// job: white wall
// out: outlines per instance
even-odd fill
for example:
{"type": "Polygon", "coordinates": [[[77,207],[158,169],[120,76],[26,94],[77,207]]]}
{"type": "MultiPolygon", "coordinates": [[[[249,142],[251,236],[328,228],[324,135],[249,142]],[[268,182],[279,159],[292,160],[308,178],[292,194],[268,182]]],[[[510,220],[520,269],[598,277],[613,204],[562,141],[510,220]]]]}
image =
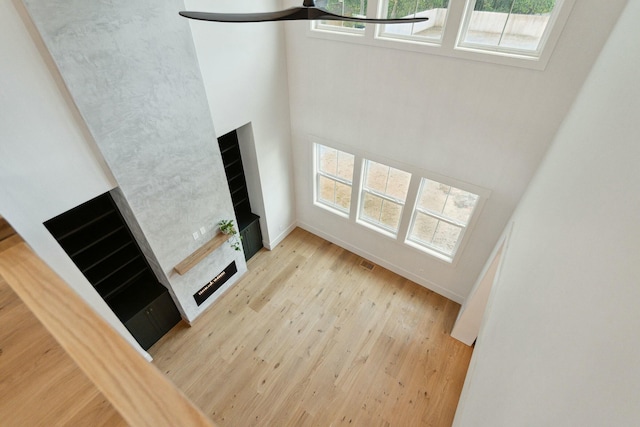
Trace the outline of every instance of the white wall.
{"type": "Polygon", "coordinates": [[[638,338],[640,293],[640,225],[640,143],[640,88],[637,77],[640,61],[638,17],[640,13],[640,1],[632,0],[627,6],[556,138],[551,149],[514,215],[514,227],[476,346],[455,421],[456,426],[623,426],[640,425],[640,342],[638,338]]]}
{"type": "Polygon", "coordinates": [[[42,224],[45,221],[79,204],[113,188],[116,184],[100,156],[59,75],[21,3],[8,0],[0,0],[0,212],[46,263],[55,271],[103,317],[144,355],[146,355],[124,327],[42,224]]]}
{"type": "Polygon", "coordinates": [[[321,231],[325,237],[387,266],[400,273],[457,301],[466,297],[537,167],[626,0],[607,1],[585,0],[576,3],[546,70],[539,71],[427,54],[327,40],[307,35],[308,23],[287,23],[287,51],[298,221],[303,227],[321,231]],[[374,155],[378,159],[388,158],[491,190],[491,194],[457,266],[446,264],[313,206],[310,141],[313,136],[374,155]]]}
{"type": "MultiPolygon", "coordinates": [[[[253,211],[260,216],[264,243],[268,247],[274,247],[295,225],[296,218],[294,198],[286,56],[283,23],[226,24],[197,21],[190,21],[193,37],[216,133],[220,136],[248,124],[239,134],[253,211]]],[[[279,10],[280,5],[278,0],[264,1],[253,0],[240,2],[229,0],[212,2],[204,0],[185,0],[185,6],[188,10],[242,13],[279,10]]]]}
{"type": "Polygon", "coordinates": [[[451,337],[452,337],[470,346],[474,343],[478,335],[482,319],[484,316],[490,293],[499,270],[502,254],[508,239],[506,236],[496,248],[489,259],[491,260],[485,267],[478,280],[460,308],[456,321],[451,331],[451,337]]]}

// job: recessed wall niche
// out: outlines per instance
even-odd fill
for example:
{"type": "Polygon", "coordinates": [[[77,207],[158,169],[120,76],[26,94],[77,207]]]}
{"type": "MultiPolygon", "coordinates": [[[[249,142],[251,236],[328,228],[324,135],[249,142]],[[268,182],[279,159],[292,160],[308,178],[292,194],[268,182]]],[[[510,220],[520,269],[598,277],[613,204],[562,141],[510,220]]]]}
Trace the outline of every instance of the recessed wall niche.
{"type": "Polygon", "coordinates": [[[218,143],[221,154],[235,215],[238,222],[238,230],[241,237],[245,259],[248,260],[254,255],[263,247],[261,230],[259,221],[260,217],[254,213],[252,207],[246,179],[244,166],[237,131],[234,130],[218,138],[218,143]]]}
{"type": "Polygon", "coordinates": [[[144,349],[147,349],[180,321],[181,317],[167,289],[160,284],[110,194],[105,193],[45,222],[45,226],[106,303],[144,349]]]}

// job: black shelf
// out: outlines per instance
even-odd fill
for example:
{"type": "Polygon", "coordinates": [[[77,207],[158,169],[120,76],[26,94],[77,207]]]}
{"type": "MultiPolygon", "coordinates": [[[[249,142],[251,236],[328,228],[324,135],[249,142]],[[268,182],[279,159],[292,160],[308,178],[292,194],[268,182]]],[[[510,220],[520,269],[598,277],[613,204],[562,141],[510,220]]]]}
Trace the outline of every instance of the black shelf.
{"type": "Polygon", "coordinates": [[[87,265],[85,262],[86,267],[82,271],[83,274],[85,274],[89,271],[95,267],[100,265],[107,260],[117,253],[122,250],[126,250],[129,248],[133,251],[137,251],[133,244],[133,242],[129,241],[114,249],[110,252],[106,253],[100,258],[96,260],[92,263],[87,265]]]}
{"type": "MultiPolygon", "coordinates": [[[[123,225],[119,227],[106,233],[99,237],[95,238],[95,240],[88,241],[83,245],[78,245],[73,242],[67,246],[69,249],[69,254],[72,259],[102,242],[106,239],[120,231],[125,231],[125,226],[123,225]],[[81,246],[78,249],[77,246],[81,246]]],[[[86,237],[83,236],[83,241],[86,237]]]]}
{"type": "Polygon", "coordinates": [[[237,166],[241,162],[241,158],[235,158],[237,159],[233,159],[228,163],[224,163],[225,169],[229,169],[235,165],[237,166]]]}
{"type": "MultiPolygon", "coordinates": [[[[91,279],[92,284],[97,288],[102,285],[107,284],[115,278],[124,274],[124,279],[125,281],[132,276],[138,271],[142,272],[146,270],[146,266],[141,258],[139,254],[125,260],[124,262],[113,265],[110,269],[106,266],[92,275],[87,275],[87,277],[91,279]]],[[[109,288],[119,287],[121,285],[110,285],[109,288]]],[[[117,283],[120,283],[124,280],[117,280],[117,283]]]]}
{"type": "Polygon", "coordinates": [[[95,264],[106,258],[111,253],[127,245],[131,244],[138,250],[137,246],[131,237],[130,234],[126,228],[122,228],[117,231],[103,238],[96,244],[92,245],[84,250],[75,254],[70,254],[62,242],[61,245],[71,257],[75,264],[79,267],[81,271],[95,267],[95,264]]]}
{"type": "Polygon", "coordinates": [[[92,221],[106,213],[115,212],[116,210],[112,202],[108,199],[97,197],[78,206],[68,211],[63,214],[49,220],[45,224],[47,228],[58,240],[63,236],[65,236],[86,224],[92,221]],[[66,217],[72,217],[75,221],[68,221],[66,217]]]}
{"type": "MultiPolygon", "coordinates": [[[[124,291],[132,287],[132,285],[137,278],[142,276],[146,272],[143,270],[138,270],[127,276],[127,277],[123,282],[119,282],[117,286],[108,288],[109,289],[108,293],[104,294],[103,298],[108,302],[124,291]]],[[[124,318],[120,320],[125,320],[124,318]]],[[[117,304],[114,305],[117,307],[117,304]]]]}
{"type": "Polygon", "coordinates": [[[104,213],[75,228],[67,232],[63,235],[62,235],[57,239],[63,240],[73,234],[81,231],[103,219],[111,215],[115,215],[117,213],[112,210],[104,213]]]}
{"type": "Polygon", "coordinates": [[[238,193],[238,192],[243,191],[244,193],[248,193],[247,192],[245,187],[237,187],[239,188],[234,188],[232,191],[230,188],[230,190],[232,197],[238,193]]]}
{"type": "Polygon", "coordinates": [[[224,148],[221,147],[220,149],[221,153],[224,157],[225,153],[227,153],[235,148],[234,146],[228,146],[224,148]]]}
{"type": "Polygon", "coordinates": [[[44,223],[46,227],[107,304],[146,350],[180,320],[180,315],[167,290],[158,281],[109,193],[105,193],[44,223]],[[128,323],[132,318],[136,318],[135,327],[129,327],[128,323]],[[156,310],[154,304],[159,304],[156,310]]]}
{"type": "Polygon", "coordinates": [[[239,206],[243,203],[248,203],[249,201],[248,196],[236,201],[235,200],[233,204],[234,206],[235,207],[239,206]]]}
{"type": "Polygon", "coordinates": [[[243,167],[241,153],[236,130],[222,136],[218,140],[219,146],[224,166],[235,215],[238,222],[238,230],[242,240],[245,256],[247,260],[257,252],[262,246],[262,239],[259,222],[259,217],[252,213],[248,190],[247,188],[245,174],[243,167]]]}

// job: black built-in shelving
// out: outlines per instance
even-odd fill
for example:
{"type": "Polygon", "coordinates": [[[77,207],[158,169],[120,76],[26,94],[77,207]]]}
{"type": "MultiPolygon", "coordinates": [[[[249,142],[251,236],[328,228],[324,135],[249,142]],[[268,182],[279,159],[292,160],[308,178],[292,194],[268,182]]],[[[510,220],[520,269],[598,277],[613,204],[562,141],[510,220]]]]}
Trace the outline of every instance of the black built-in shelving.
{"type": "Polygon", "coordinates": [[[166,289],[158,281],[109,193],[105,193],[66,212],[45,222],[45,226],[56,239],[71,259],[113,311],[145,349],[149,347],[180,320],[180,315],[166,289]]]}
{"type": "Polygon", "coordinates": [[[234,210],[238,223],[238,230],[241,237],[245,256],[247,260],[257,253],[262,246],[262,239],[259,221],[259,217],[252,212],[241,154],[237,133],[235,130],[218,138],[219,147],[221,153],[228,185],[232,200],[234,210]]]}

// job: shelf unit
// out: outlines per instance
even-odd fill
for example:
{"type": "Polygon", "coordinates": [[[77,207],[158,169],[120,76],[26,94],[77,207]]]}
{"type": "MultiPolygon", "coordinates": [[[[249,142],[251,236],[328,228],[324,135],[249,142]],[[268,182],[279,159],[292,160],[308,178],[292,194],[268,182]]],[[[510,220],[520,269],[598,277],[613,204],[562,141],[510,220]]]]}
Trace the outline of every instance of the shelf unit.
{"type": "Polygon", "coordinates": [[[108,305],[143,347],[147,349],[182,318],[167,291],[158,281],[109,193],[106,193],[45,222],[45,226],[108,305]]]}
{"type": "Polygon", "coordinates": [[[236,131],[235,130],[218,138],[219,147],[221,153],[228,185],[231,196],[235,214],[238,222],[238,229],[242,242],[245,258],[247,260],[257,253],[262,246],[262,238],[259,221],[259,216],[252,212],[251,207],[242,160],[241,153],[236,131]]]}
{"type": "Polygon", "coordinates": [[[223,233],[219,233],[210,240],[191,254],[173,268],[179,275],[184,275],[196,265],[224,243],[224,242],[228,241],[231,236],[223,233]]]}

